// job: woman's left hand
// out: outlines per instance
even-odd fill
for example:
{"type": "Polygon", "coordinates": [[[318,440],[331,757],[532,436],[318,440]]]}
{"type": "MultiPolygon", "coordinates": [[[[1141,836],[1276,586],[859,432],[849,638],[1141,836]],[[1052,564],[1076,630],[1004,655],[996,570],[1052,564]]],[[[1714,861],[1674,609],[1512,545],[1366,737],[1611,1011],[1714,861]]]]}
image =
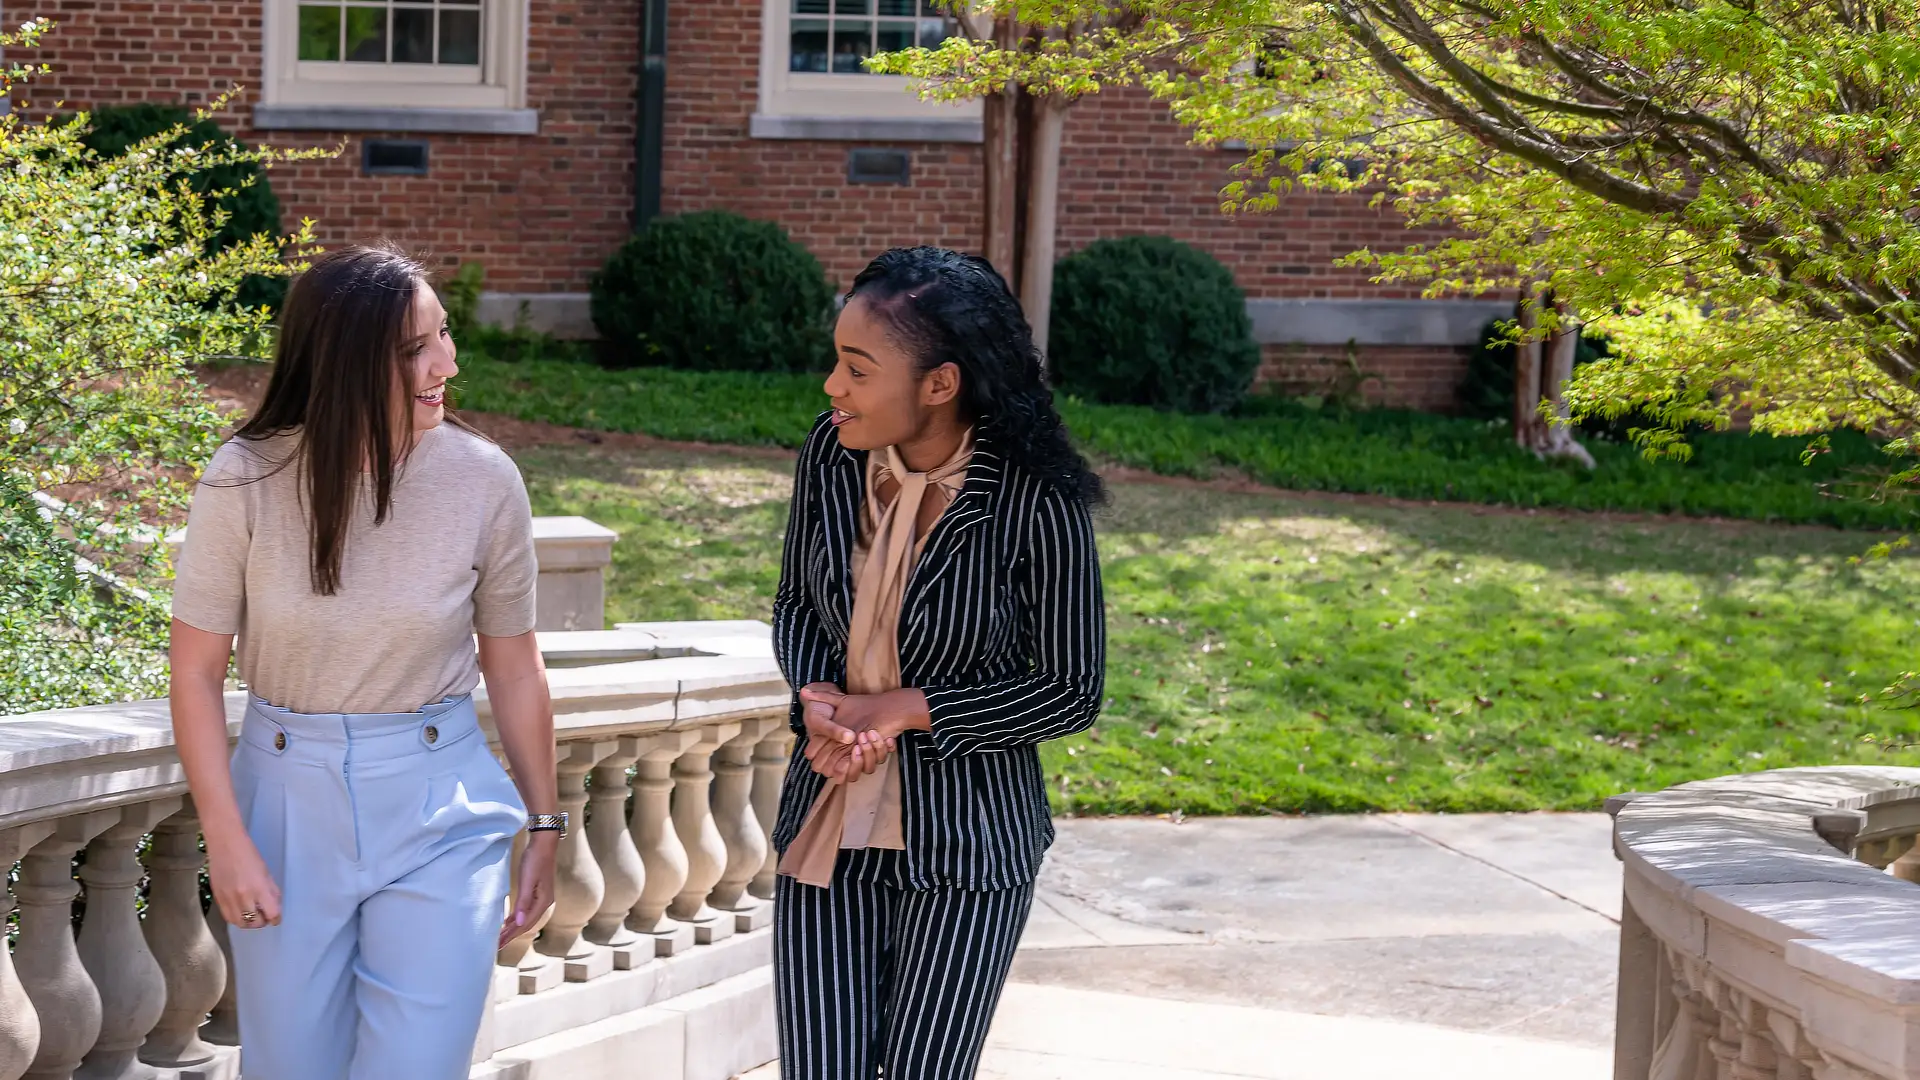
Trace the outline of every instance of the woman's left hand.
{"type": "Polygon", "coordinates": [[[533,929],[553,906],[555,894],[555,870],[560,834],[556,831],[543,830],[531,833],[520,860],[518,877],[512,900],[512,911],[502,928],[499,939],[500,948],[533,929]]]}
{"type": "Polygon", "coordinates": [[[916,689],[908,688],[875,695],[845,694],[831,688],[808,687],[801,691],[802,700],[831,706],[833,723],[855,733],[855,742],[849,747],[834,747],[826,751],[834,757],[830,764],[840,766],[845,781],[872,773],[896,750],[898,737],[909,730],[930,730],[924,694],[916,689]]]}

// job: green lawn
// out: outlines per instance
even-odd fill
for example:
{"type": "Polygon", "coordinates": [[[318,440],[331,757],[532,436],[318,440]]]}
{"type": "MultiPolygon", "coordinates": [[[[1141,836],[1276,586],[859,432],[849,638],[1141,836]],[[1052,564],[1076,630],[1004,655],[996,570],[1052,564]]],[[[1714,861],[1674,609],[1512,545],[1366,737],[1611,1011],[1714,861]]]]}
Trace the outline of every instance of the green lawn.
{"type": "MultiPolygon", "coordinates": [[[[1874,538],[1822,529],[1630,521],[1442,507],[1375,506],[1324,496],[1237,495],[1165,485],[1121,484],[1100,525],[1110,608],[1109,707],[1093,732],[1045,748],[1057,809],[1073,813],[1591,809],[1609,794],[1742,770],[1841,762],[1920,764],[1920,752],[1880,747],[1920,740],[1916,715],[1861,702],[1909,665],[1920,618],[1920,561],[1849,562],[1874,538]]],[[[620,532],[608,588],[611,619],[767,617],[789,485],[785,464],[735,455],[570,448],[521,452],[538,513],[583,514],[620,532]]]]}
{"type": "MultiPolygon", "coordinates": [[[[1697,435],[1692,462],[1646,461],[1631,445],[1588,439],[1600,467],[1592,472],[1562,463],[1543,463],[1515,447],[1503,426],[1390,409],[1334,416],[1271,398],[1255,398],[1231,416],[1190,416],[1067,401],[1061,407],[1078,443],[1098,460],[1175,476],[1241,475],[1275,487],[1520,506],[1685,514],[1866,528],[1906,528],[1913,518],[1907,504],[1888,505],[1866,497],[1887,462],[1870,441],[1852,431],[1835,434],[1830,451],[1803,465],[1804,440],[1725,433],[1697,435]]],[[[743,445],[793,446],[825,404],[818,376],[678,371],[650,368],[611,372],[582,359],[577,348],[549,343],[522,344],[483,335],[463,342],[456,400],[465,408],[590,429],[644,433],[665,439],[743,445]]]]}

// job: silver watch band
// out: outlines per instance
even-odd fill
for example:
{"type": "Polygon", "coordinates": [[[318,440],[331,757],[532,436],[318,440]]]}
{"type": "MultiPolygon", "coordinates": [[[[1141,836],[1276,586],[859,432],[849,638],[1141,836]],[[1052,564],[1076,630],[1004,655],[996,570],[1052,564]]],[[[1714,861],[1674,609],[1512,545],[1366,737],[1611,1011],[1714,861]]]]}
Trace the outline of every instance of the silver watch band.
{"type": "Polygon", "coordinates": [[[568,830],[568,816],[565,812],[557,814],[531,815],[528,820],[527,831],[557,831],[564,838],[568,830]]]}

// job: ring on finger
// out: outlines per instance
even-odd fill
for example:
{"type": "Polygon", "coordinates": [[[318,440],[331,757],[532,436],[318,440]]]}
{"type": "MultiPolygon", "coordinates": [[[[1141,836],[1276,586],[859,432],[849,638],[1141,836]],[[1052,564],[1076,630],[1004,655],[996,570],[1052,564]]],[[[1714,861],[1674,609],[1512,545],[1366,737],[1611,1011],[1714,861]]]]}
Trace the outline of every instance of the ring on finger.
{"type": "Polygon", "coordinates": [[[258,921],[259,915],[257,911],[251,910],[241,912],[241,918],[244,923],[252,924],[258,921]]]}

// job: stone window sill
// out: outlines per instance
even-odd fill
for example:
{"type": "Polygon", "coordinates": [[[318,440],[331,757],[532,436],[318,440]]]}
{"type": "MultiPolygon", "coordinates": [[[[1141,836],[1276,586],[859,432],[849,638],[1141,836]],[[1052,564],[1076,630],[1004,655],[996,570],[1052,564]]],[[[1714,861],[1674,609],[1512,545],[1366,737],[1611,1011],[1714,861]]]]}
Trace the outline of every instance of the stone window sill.
{"type": "Polygon", "coordinates": [[[540,128],[536,109],[460,109],[389,107],[292,105],[262,105],[254,107],[252,122],[257,130],[329,131],[399,133],[453,133],[507,135],[536,135],[540,128]]]}
{"type": "Polygon", "coordinates": [[[754,139],[910,143],[982,143],[983,124],[974,119],[863,118],[773,115],[755,113],[751,119],[749,133],[754,139]]]}

